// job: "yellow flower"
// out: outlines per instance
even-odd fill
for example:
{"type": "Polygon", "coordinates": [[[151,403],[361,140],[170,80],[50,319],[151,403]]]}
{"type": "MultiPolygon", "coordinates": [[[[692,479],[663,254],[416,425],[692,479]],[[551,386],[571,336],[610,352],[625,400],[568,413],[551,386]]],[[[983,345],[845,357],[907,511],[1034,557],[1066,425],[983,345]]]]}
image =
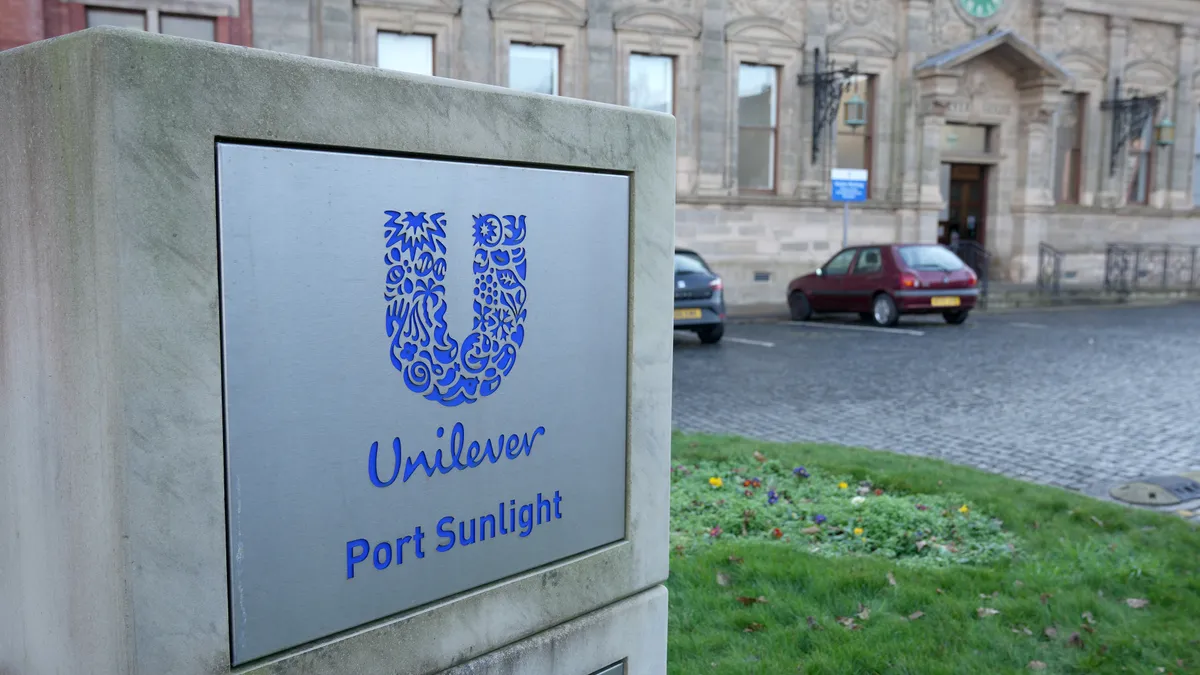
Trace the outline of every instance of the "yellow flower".
{"type": "Polygon", "coordinates": [[[964,504],[958,509],[960,513],[967,514],[969,513],[969,509],[967,505],[964,504]]]}
{"type": "Polygon", "coordinates": [[[719,477],[711,477],[708,482],[714,487],[719,488],[723,486],[723,480],[719,477]]]}
{"type": "Polygon", "coordinates": [[[863,529],[859,527],[860,528],[854,528],[853,532],[856,536],[860,536],[862,535],[864,531],[863,529]]]}
{"type": "Polygon", "coordinates": [[[845,482],[841,482],[837,485],[839,489],[847,489],[849,485],[845,482]]]}

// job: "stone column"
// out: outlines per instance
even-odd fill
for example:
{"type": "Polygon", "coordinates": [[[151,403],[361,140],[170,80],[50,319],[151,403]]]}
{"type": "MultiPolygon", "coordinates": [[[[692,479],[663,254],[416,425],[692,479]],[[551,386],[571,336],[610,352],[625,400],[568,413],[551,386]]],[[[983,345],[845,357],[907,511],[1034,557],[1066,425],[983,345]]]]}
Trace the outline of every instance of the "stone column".
{"type": "Polygon", "coordinates": [[[1009,268],[1009,278],[1019,282],[1030,282],[1035,278],[1038,247],[1046,234],[1048,213],[1054,204],[1051,149],[1052,121],[1061,99],[1060,83],[1047,79],[1034,79],[1020,85],[1020,110],[1018,135],[1017,182],[1012,201],[1014,228],[1009,268]]]}
{"type": "Polygon", "coordinates": [[[949,99],[957,88],[962,73],[958,71],[942,71],[921,75],[917,80],[917,89],[920,95],[919,104],[919,156],[916,235],[918,241],[930,243],[937,241],[938,216],[946,197],[940,193],[941,143],[949,99]]]}
{"type": "MultiPolygon", "coordinates": [[[[1101,120],[1103,127],[1102,150],[1103,178],[1097,202],[1099,206],[1114,207],[1123,201],[1122,183],[1124,176],[1123,157],[1118,157],[1116,171],[1112,172],[1112,111],[1102,111],[1101,120]]],[[[1116,80],[1124,73],[1130,24],[1130,19],[1123,17],[1110,17],[1109,34],[1109,69],[1105,87],[1104,100],[1112,97],[1116,80]]]]}
{"type": "Polygon", "coordinates": [[[587,0],[587,14],[586,41],[588,53],[586,86],[588,99],[612,104],[617,102],[615,70],[615,40],[613,22],[612,0],[587,0]]]}
{"type": "MultiPolygon", "coordinates": [[[[904,47],[901,53],[896,78],[898,91],[896,111],[901,116],[896,125],[894,161],[896,168],[893,172],[891,199],[901,200],[907,209],[915,207],[920,198],[922,149],[916,140],[920,138],[922,111],[919,106],[919,94],[916,80],[912,75],[912,68],[928,56],[933,49],[932,36],[930,32],[930,0],[908,0],[906,5],[904,47]]],[[[940,140],[940,129],[937,136],[940,140]]]]}
{"type": "Polygon", "coordinates": [[[458,52],[454,70],[456,79],[486,84],[493,84],[493,30],[489,7],[489,0],[462,0],[458,41],[458,52]]]}
{"type": "Polygon", "coordinates": [[[1180,28],[1179,59],[1179,76],[1175,99],[1173,118],[1176,128],[1175,145],[1172,149],[1170,194],[1168,203],[1173,210],[1186,210],[1192,208],[1193,202],[1194,139],[1197,131],[1195,127],[1196,110],[1194,96],[1193,79],[1196,71],[1197,43],[1200,38],[1200,28],[1193,26],[1184,26],[1180,28]]]}
{"type": "Polygon", "coordinates": [[[699,54],[700,67],[699,86],[699,145],[696,151],[700,158],[697,194],[727,194],[732,184],[731,169],[728,165],[728,144],[737,142],[728,134],[728,108],[730,104],[727,88],[728,67],[724,29],[726,21],[726,0],[705,0],[699,54]]]}
{"type": "MultiPolygon", "coordinates": [[[[810,83],[801,87],[801,103],[798,107],[799,113],[798,128],[800,136],[799,153],[800,180],[797,192],[799,196],[809,199],[821,199],[826,197],[824,189],[830,149],[830,134],[824,130],[820,139],[820,153],[814,163],[812,149],[814,131],[813,120],[814,90],[815,84],[810,83]]],[[[805,49],[802,70],[802,75],[809,76],[813,73],[814,50],[820,50],[820,63],[817,67],[823,67],[828,55],[826,36],[829,14],[827,0],[813,0],[807,3],[805,49]]]]}
{"type": "Polygon", "coordinates": [[[1064,9],[1064,0],[1040,0],[1038,7],[1037,28],[1037,45],[1043,53],[1056,56],[1062,53],[1061,21],[1064,9]]]}

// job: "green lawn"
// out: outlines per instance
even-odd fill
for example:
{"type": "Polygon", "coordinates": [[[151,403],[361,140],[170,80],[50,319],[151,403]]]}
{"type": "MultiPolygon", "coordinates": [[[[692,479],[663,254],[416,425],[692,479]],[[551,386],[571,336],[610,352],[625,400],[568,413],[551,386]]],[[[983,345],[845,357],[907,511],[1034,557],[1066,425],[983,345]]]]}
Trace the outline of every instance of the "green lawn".
{"type": "Polygon", "coordinates": [[[674,673],[915,673],[1200,673],[1200,532],[1180,518],[1126,508],[937,461],[825,445],[776,445],[734,438],[676,435],[673,441],[669,672],[674,673]],[[849,505],[861,481],[871,481],[869,494],[849,505]],[[792,466],[804,466],[812,478],[793,477],[792,466]],[[817,512],[831,514],[814,535],[817,512]],[[761,476],[761,486],[741,482],[761,476]]]}

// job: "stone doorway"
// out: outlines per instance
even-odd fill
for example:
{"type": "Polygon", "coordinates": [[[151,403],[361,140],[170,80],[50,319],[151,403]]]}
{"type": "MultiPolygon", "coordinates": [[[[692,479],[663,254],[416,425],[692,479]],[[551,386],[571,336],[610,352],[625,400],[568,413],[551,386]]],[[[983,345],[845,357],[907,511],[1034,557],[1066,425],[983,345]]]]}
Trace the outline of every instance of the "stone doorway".
{"type": "Polygon", "coordinates": [[[939,224],[939,244],[950,245],[956,243],[956,239],[976,242],[986,249],[986,217],[988,210],[988,199],[987,182],[989,166],[981,164],[946,164],[950,180],[946,196],[947,207],[944,213],[944,219],[939,224]]]}

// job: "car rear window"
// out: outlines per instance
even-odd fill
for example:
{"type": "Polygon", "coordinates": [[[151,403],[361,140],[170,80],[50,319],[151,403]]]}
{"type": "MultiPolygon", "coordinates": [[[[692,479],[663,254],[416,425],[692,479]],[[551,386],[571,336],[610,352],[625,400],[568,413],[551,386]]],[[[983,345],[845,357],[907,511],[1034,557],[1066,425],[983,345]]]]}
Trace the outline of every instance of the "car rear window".
{"type": "Polygon", "coordinates": [[[899,248],[899,252],[906,265],[910,268],[916,270],[933,270],[952,271],[960,269],[965,266],[961,259],[957,257],[954,253],[942,246],[924,245],[922,246],[905,246],[899,248]]]}
{"type": "Polygon", "coordinates": [[[675,273],[708,273],[708,269],[698,257],[686,254],[676,253],[674,257],[674,265],[675,273]]]}

